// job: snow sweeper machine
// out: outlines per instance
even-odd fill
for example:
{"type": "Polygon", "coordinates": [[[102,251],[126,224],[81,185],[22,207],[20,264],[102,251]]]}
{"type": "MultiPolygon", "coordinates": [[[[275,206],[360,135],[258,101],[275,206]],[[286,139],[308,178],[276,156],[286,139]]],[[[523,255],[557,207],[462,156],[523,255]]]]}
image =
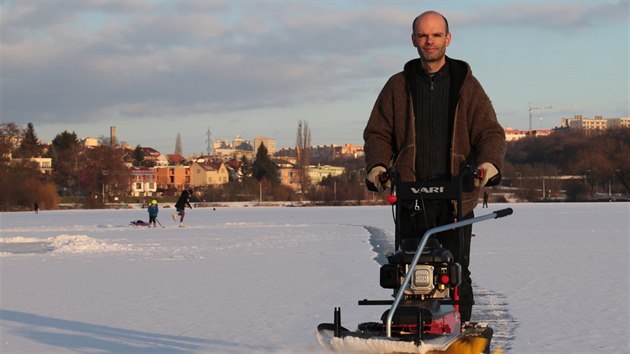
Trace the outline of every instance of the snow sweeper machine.
{"type": "Polygon", "coordinates": [[[407,183],[399,182],[395,171],[389,170],[383,176],[382,182],[391,182],[391,194],[386,199],[392,205],[395,227],[395,250],[387,256],[388,262],[380,267],[380,287],[393,290],[392,299],[378,300],[359,300],[357,305],[390,307],[382,314],[380,321],[360,323],[356,330],[345,329],[341,323],[341,308],[334,307],[334,322],[318,324],[317,341],[324,347],[337,352],[383,353],[489,353],[493,331],[487,324],[472,322],[462,322],[459,310],[458,288],[462,279],[461,267],[451,251],[443,248],[434,235],[448,230],[462,241],[463,226],[491,219],[500,218],[512,214],[512,208],[507,208],[476,217],[461,220],[429,229],[416,239],[401,239],[399,219],[402,203],[424,205],[424,201],[441,199],[456,201],[457,215],[462,215],[462,191],[470,187],[475,178],[482,178],[481,171],[466,167],[460,175],[450,181],[419,183],[407,183]]]}

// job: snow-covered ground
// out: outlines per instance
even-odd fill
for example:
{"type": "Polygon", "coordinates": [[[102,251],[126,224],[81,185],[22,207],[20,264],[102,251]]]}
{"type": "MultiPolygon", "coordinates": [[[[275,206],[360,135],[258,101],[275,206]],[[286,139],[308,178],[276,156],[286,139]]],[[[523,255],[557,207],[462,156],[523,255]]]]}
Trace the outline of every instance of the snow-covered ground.
{"type": "MultiPolygon", "coordinates": [[[[319,322],[332,322],[333,308],[341,305],[343,326],[354,329],[359,322],[378,320],[384,308],[379,306],[357,306],[357,299],[388,299],[392,293],[379,287],[379,258],[390,248],[393,229],[390,207],[270,207],[200,208],[187,211],[185,228],[179,229],[169,216],[173,209],[163,209],[158,217],[165,228],[132,227],[129,221],[148,218],[145,210],[91,210],[0,213],[0,353],[277,353],[322,352],[315,339],[315,328],[319,322]]],[[[477,215],[509,206],[514,209],[514,216],[475,224],[471,266],[478,305],[474,308],[473,319],[488,321],[495,330],[495,343],[510,353],[629,353],[629,237],[630,203],[601,203],[597,204],[527,204],[491,205],[490,209],[477,208],[477,215]]]]}

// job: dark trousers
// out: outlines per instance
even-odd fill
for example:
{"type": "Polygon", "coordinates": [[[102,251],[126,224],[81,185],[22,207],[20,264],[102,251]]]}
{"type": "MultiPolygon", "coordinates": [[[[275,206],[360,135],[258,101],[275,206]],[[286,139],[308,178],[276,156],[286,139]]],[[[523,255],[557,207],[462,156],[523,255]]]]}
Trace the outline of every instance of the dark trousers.
{"type": "MultiPolygon", "coordinates": [[[[443,200],[433,200],[429,201],[405,203],[400,209],[398,214],[397,239],[414,238],[419,239],[428,229],[450,223],[455,221],[451,202],[443,200]]],[[[452,252],[456,262],[460,263],[462,270],[462,282],[459,287],[460,307],[460,314],[463,322],[470,320],[474,298],[469,268],[470,260],[470,251],[472,231],[472,225],[468,225],[456,230],[449,230],[434,235],[442,246],[452,252]],[[464,238],[460,243],[459,235],[464,238]]],[[[472,212],[462,219],[468,219],[474,217],[472,212]]]]}

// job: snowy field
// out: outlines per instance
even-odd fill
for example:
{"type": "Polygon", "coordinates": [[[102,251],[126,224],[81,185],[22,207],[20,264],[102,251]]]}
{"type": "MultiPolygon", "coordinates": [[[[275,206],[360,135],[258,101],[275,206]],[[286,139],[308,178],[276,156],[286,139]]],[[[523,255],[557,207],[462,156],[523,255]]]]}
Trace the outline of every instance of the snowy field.
{"type": "MultiPolygon", "coordinates": [[[[359,299],[389,299],[391,291],[379,288],[379,269],[383,254],[392,248],[393,226],[390,207],[268,207],[200,208],[187,211],[185,228],[179,229],[170,217],[171,209],[162,209],[158,218],[166,228],[132,227],[129,221],[148,218],[145,210],[91,210],[0,213],[0,353],[321,353],[315,337],[315,327],[321,322],[332,322],[334,307],[342,306],[342,323],[352,329],[360,322],[378,320],[385,307],[356,305],[359,299]]],[[[495,330],[494,344],[511,353],[629,353],[629,237],[630,203],[527,204],[491,205],[490,209],[476,208],[477,215],[509,206],[514,209],[514,215],[503,219],[484,221],[474,226],[471,267],[478,306],[474,308],[473,319],[487,321],[495,330]]]]}

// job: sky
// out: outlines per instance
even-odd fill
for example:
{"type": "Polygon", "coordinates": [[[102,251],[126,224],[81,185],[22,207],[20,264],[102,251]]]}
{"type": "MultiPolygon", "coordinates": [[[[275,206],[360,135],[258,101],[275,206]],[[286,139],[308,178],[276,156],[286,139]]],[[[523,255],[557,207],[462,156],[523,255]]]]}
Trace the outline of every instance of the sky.
{"type": "Polygon", "coordinates": [[[437,10],[448,18],[452,39],[446,55],[467,61],[492,101],[500,123],[505,127],[529,129],[529,107],[552,107],[532,110],[533,129],[549,129],[560,125],[560,119],[580,114],[586,117],[629,117],[629,1],[415,1],[393,2],[361,1],[60,1],[0,0],[0,120],[24,127],[31,121],[39,138],[46,143],[63,131],[75,132],[79,138],[109,136],[110,127],[115,125],[118,139],[128,144],[152,147],[163,153],[173,153],[180,133],[184,155],[207,152],[208,138],[231,140],[237,135],[252,141],[257,135],[275,139],[277,148],[295,146],[298,121],[308,121],[312,145],[339,144],[363,144],[362,133],[378,93],[389,77],[401,70],[407,61],[419,57],[410,37],[413,18],[427,10],[437,10]]]}

